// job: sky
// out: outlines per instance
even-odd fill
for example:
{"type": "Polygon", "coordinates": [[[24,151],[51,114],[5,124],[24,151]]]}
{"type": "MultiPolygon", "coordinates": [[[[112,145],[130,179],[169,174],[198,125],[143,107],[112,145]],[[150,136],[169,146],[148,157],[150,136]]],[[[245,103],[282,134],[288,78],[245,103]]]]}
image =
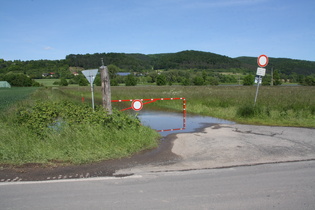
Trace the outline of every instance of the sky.
{"type": "Polygon", "coordinates": [[[73,54],[87,54],[116,52],[121,53],[140,53],[144,54],[173,53],[185,50],[195,50],[215,53],[231,57],[248,56],[257,57],[262,54],[272,57],[288,58],[315,61],[315,0],[309,0],[171,0],[17,0],[0,0],[0,58],[7,60],[36,60],[45,59],[54,60],[65,59],[66,55],[73,54]]]}

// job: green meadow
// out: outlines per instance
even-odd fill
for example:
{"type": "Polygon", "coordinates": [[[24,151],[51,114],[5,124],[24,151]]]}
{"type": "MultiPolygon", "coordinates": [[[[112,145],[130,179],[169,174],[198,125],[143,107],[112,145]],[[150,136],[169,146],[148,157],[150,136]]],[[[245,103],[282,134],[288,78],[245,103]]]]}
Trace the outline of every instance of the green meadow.
{"type": "MultiPolygon", "coordinates": [[[[254,107],[254,103],[256,91],[256,86],[131,86],[111,87],[112,99],[135,99],[177,97],[185,97],[187,101],[187,112],[197,114],[215,117],[234,121],[239,123],[263,125],[286,126],[311,127],[315,127],[315,88],[308,86],[260,86],[257,101],[254,107]]],[[[91,92],[89,87],[67,87],[62,90],[69,95],[76,96],[79,101],[82,95],[86,98],[85,102],[90,104],[91,92]]],[[[146,106],[146,108],[182,111],[182,103],[173,101],[159,101],[146,106]]],[[[101,91],[100,87],[95,87],[95,97],[97,102],[101,104],[101,91]]]]}

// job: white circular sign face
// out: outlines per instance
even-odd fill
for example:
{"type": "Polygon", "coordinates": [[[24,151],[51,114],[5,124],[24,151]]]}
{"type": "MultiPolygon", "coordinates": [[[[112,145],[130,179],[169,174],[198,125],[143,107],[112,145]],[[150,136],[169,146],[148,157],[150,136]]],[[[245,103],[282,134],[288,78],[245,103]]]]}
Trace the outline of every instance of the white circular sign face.
{"type": "Polygon", "coordinates": [[[264,67],[268,65],[268,57],[265,55],[260,55],[257,60],[257,62],[260,67],[264,67]]]}
{"type": "Polygon", "coordinates": [[[143,105],[142,101],[140,100],[133,100],[132,105],[132,109],[136,111],[140,111],[142,109],[143,105]]]}

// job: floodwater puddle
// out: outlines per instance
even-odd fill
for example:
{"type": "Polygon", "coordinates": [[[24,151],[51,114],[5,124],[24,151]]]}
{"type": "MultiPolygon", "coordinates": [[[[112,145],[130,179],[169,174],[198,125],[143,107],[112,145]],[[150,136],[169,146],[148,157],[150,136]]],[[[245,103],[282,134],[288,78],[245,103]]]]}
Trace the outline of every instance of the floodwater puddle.
{"type": "Polygon", "coordinates": [[[137,113],[137,117],[141,120],[142,124],[150,127],[155,130],[159,131],[162,136],[166,136],[173,133],[194,132],[198,130],[211,125],[212,124],[234,124],[234,122],[217,118],[205,116],[186,114],[186,118],[183,113],[173,112],[151,111],[143,110],[138,112],[137,113]]]}

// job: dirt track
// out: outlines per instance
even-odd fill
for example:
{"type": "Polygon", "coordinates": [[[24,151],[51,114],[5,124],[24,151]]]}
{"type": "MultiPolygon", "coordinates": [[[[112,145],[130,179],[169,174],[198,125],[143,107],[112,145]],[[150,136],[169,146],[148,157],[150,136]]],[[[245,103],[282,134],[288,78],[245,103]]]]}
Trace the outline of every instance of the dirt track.
{"type": "Polygon", "coordinates": [[[280,162],[315,160],[315,129],[283,127],[257,126],[234,124],[236,125],[214,125],[204,129],[204,131],[192,133],[185,133],[174,135],[170,135],[161,141],[159,148],[152,150],[142,152],[131,157],[118,160],[103,161],[98,163],[76,166],[48,167],[44,168],[38,165],[30,165],[23,167],[12,169],[0,169],[0,182],[17,181],[50,180],[76,178],[84,178],[100,176],[124,176],[129,174],[133,174],[158,171],[189,170],[211,168],[230,167],[244,165],[251,165],[280,162]]]}

